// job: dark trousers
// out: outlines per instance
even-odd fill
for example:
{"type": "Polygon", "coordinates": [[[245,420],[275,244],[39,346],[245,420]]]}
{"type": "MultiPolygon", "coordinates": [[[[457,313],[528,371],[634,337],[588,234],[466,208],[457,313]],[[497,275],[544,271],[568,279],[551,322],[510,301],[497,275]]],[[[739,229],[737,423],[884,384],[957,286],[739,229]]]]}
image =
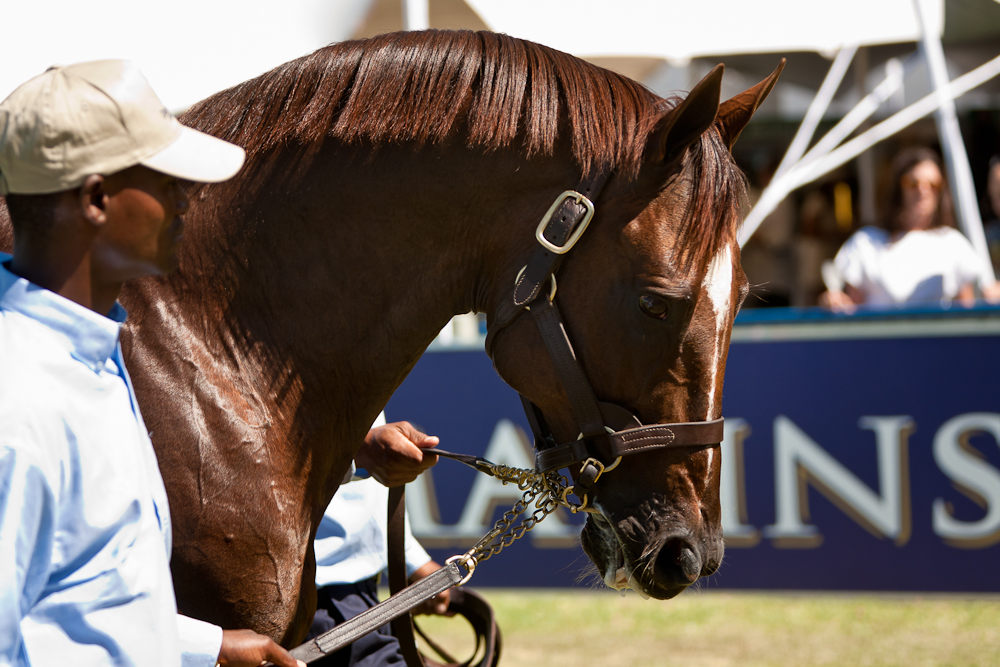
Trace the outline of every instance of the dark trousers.
{"type": "MultiPolygon", "coordinates": [[[[318,589],[317,610],[310,629],[309,638],[314,637],[357,615],[378,603],[376,577],[355,584],[333,585],[318,589]]],[[[406,666],[401,652],[398,640],[391,634],[389,625],[385,625],[332,654],[314,663],[321,667],[380,667],[388,665],[406,666]]]]}

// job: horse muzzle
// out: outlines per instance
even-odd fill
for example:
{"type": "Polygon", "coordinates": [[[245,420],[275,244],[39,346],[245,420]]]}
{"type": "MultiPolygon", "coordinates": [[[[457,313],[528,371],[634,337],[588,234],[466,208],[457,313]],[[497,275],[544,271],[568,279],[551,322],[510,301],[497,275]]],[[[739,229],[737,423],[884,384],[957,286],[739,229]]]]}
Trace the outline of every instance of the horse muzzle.
{"type": "Polygon", "coordinates": [[[602,513],[594,512],[589,515],[581,537],[583,548],[600,572],[606,585],[617,590],[631,589],[643,596],[658,599],[668,599],[674,597],[701,578],[713,574],[721,563],[724,548],[720,533],[707,532],[698,538],[688,530],[662,531],[650,536],[647,531],[653,527],[645,525],[633,516],[611,524],[602,513]]]}

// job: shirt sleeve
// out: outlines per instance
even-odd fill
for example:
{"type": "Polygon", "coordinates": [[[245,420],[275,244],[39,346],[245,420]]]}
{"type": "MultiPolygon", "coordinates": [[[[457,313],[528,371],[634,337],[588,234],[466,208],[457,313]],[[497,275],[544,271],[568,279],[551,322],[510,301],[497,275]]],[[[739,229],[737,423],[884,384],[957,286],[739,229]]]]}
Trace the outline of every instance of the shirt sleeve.
{"type": "Polygon", "coordinates": [[[215,667],[221,649],[222,639],[222,628],[210,623],[178,614],[177,623],[182,667],[215,667]]]}
{"type": "Polygon", "coordinates": [[[57,499],[52,487],[43,471],[25,451],[6,445],[0,445],[0,572],[5,573],[0,579],[0,664],[26,664],[20,628],[24,610],[29,610],[41,596],[51,568],[56,522],[57,499]]]}
{"type": "Polygon", "coordinates": [[[860,289],[864,285],[865,271],[863,254],[860,248],[864,242],[864,230],[859,230],[846,241],[837,253],[834,259],[834,265],[843,281],[847,284],[860,289]]]}

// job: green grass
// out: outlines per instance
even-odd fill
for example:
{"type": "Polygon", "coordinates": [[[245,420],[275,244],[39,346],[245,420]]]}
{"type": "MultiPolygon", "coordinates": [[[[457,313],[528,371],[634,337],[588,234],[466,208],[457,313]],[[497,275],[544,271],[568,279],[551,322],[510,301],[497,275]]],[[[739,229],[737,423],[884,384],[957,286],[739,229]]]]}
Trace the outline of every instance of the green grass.
{"type": "MultiPolygon", "coordinates": [[[[688,592],[671,601],[642,600],[638,596],[599,591],[562,591],[503,589],[478,589],[494,607],[503,635],[502,667],[552,665],[599,666],[858,665],[1000,665],[1000,596],[974,596],[688,592]]],[[[456,658],[465,659],[472,651],[472,631],[463,620],[419,617],[419,622],[432,638],[453,651],[456,658]]]]}

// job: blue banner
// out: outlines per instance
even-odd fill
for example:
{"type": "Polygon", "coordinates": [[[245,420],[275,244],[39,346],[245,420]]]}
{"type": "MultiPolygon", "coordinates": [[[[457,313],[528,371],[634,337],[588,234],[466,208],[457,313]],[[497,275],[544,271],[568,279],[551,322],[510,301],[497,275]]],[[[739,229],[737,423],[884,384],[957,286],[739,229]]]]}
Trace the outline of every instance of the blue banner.
{"type": "MultiPolygon", "coordinates": [[[[727,553],[721,570],[703,583],[704,588],[750,588],[1000,592],[1000,410],[1000,310],[982,310],[943,314],[916,313],[853,317],[741,317],[734,332],[726,376],[724,407],[727,424],[723,453],[722,494],[727,553]]],[[[437,349],[426,353],[386,408],[390,420],[406,419],[441,437],[443,448],[482,455],[496,462],[530,468],[532,460],[530,433],[516,394],[499,379],[483,351],[437,349]]],[[[444,460],[423,479],[407,488],[413,531],[438,560],[465,550],[518,498],[518,490],[444,460]]],[[[521,540],[483,565],[475,576],[475,586],[572,586],[598,582],[577,541],[582,519],[560,510],[521,540]]]]}

